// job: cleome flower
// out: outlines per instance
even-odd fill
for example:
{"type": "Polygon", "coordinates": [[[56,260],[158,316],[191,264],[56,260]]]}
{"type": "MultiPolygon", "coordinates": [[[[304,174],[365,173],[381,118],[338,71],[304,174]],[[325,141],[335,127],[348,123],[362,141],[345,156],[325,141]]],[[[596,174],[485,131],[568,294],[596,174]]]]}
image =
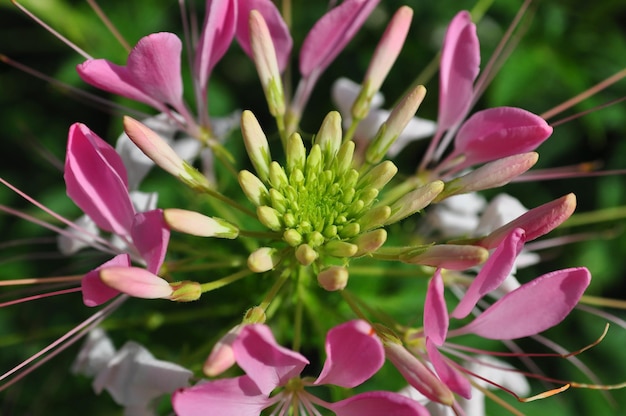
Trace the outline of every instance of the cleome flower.
{"type": "Polygon", "coordinates": [[[419,403],[397,393],[378,391],[364,393],[333,403],[329,403],[309,393],[305,388],[328,384],[351,388],[361,384],[377,372],[384,362],[384,349],[372,327],[364,321],[352,320],[335,327],[328,332],[325,345],[327,357],[320,375],[315,379],[299,376],[309,361],[300,354],[280,346],[276,342],[269,327],[260,324],[248,325],[242,329],[233,344],[234,355],[237,363],[247,374],[242,376],[200,383],[192,387],[180,389],[173,396],[172,401],[176,414],[183,416],[204,415],[208,412],[225,416],[245,416],[260,415],[263,409],[274,407],[275,414],[289,414],[318,415],[322,414],[314,407],[319,406],[333,411],[337,416],[391,414],[401,416],[429,414],[419,403]],[[282,388],[277,393],[270,395],[276,388],[282,388]],[[356,353],[359,357],[358,361],[354,359],[356,353]]]}

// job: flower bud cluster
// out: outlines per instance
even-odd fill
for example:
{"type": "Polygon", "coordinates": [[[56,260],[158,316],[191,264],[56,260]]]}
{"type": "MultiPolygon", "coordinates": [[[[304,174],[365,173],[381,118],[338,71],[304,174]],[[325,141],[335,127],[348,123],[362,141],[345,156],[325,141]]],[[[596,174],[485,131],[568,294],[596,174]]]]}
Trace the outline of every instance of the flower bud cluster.
{"type": "Polygon", "coordinates": [[[386,239],[386,233],[379,229],[391,215],[391,207],[375,205],[380,191],[395,175],[397,168],[390,162],[383,162],[364,175],[353,168],[354,142],[348,141],[342,144],[341,120],[338,113],[332,112],[325,119],[308,152],[300,135],[294,132],[287,141],[286,168],[271,159],[266,140],[261,130],[250,126],[257,126],[250,112],[243,117],[244,131],[248,152],[258,175],[243,170],[239,176],[241,186],[251,202],[257,206],[256,210],[259,221],[268,228],[280,234],[282,240],[292,247],[296,259],[303,265],[308,265],[325,256],[346,258],[363,255],[380,247],[386,239]]]}

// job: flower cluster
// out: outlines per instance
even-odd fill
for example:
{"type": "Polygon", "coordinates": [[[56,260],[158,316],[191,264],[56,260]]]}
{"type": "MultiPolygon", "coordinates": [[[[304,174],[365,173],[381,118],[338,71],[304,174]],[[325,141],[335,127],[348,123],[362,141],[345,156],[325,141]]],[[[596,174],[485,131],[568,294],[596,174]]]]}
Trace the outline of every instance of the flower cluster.
{"type": "MultiPolygon", "coordinates": [[[[546,397],[568,387],[620,388],[625,386],[563,382],[537,371],[531,355],[517,349],[514,340],[535,336],[562,323],[583,298],[592,276],[584,266],[554,271],[521,284],[513,276],[524,255],[539,262],[530,243],[556,229],[574,213],[577,198],[571,193],[529,210],[503,193],[488,205],[476,192],[499,188],[521,177],[538,162],[536,150],[554,131],[542,117],[517,107],[495,107],[470,113],[483,90],[478,36],[469,12],[459,12],[446,29],[440,61],[438,118],[436,122],[415,117],[427,93],[424,85],[410,86],[390,111],[383,110],[380,89],[406,40],[414,11],[403,5],[391,18],[360,84],[339,78],[331,92],[339,110],[327,112],[315,134],[306,133],[300,123],[317,82],[378,5],[379,0],[345,0],[322,15],[305,36],[299,52],[299,82],[290,96],[292,37],[281,12],[271,0],[208,0],[201,32],[186,36],[192,87],[185,96],[181,39],[173,33],[154,33],[140,39],[123,65],[90,57],[76,67],[81,79],[95,88],[151,106],[159,113],[141,120],[125,116],[117,150],[82,123],[70,126],[64,171],[67,196],[86,214],[75,222],[59,216],[2,180],[5,184],[64,223],[66,229],[43,223],[59,234],[59,250],[68,257],[87,249],[114,256],[69,278],[35,279],[39,282],[79,282],[84,305],[104,307],[66,335],[1,378],[9,377],[48,351],[53,356],[87,333],[89,337],[74,366],[74,372],[93,378],[97,394],[106,389],[127,414],[154,413],[156,398],[171,393],[171,406],[178,415],[321,414],[320,407],[339,415],[425,415],[443,412],[478,415],[488,388],[498,387],[520,399],[530,390],[525,377],[566,385],[535,396],[546,397]],[[163,317],[183,329],[179,343],[194,351],[181,356],[181,365],[159,360],[134,341],[117,350],[97,325],[130,298],[168,300],[189,311],[197,304],[212,303],[203,317],[201,341],[194,337],[199,326],[171,314],[163,317]],[[208,80],[235,38],[256,69],[276,132],[247,108],[225,119],[209,117],[208,80]],[[156,209],[157,195],[138,193],[153,164],[178,179],[178,205],[156,209]],[[386,283],[393,274],[409,276],[399,290],[412,301],[401,313],[382,311],[396,293],[371,277],[386,283]],[[411,141],[431,137],[420,161],[404,166],[396,157],[406,153],[411,141]],[[502,341],[528,368],[492,359],[493,340],[502,341]],[[217,310],[219,300],[228,305],[229,325],[217,330],[217,310]],[[389,382],[377,375],[387,360],[392,367],[385,372],[401,381],[389,382]],[[325,362],[318,369],[320,341],[325,333],[325,362]],[[470,336],[489,346],[483,349],[464,344],[470,336]],[[365,393],[352,394],[351,390],[364,384],[365,393]],[[217,340],[210,355],[206,339],[217,340]],[[201,369],[208,380],[192,376],[201,369]],[[319,377],[307,376],[308,364],[319,377]],[[193,107],[184,97],[193,95],[193,107]]],[[[553,357],[568,356],[547,339],[553,357]]]]}

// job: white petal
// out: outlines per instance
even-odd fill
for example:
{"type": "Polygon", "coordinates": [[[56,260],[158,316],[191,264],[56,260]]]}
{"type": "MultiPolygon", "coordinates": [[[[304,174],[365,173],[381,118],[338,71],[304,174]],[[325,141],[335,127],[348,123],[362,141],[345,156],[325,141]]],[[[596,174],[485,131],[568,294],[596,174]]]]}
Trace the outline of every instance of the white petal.
{"type": "Polygon", "coordinates": [[[97,226],[90,217],[84,215],[73,222],[82,230],[71,227],[65,228],[67,234],[58,235],[57,240],[58,250],[64,255],[71,255],[77,252],[83,248],[90,247],[94,240],[94,236],[99,236],[99,230],[97,226]]]}
{"type": "Polygon", "coordinates": [[[490,202],[483,213],[478,227],[476,231],[476,235],[485,235],[518,217],[528,211],[516,198],[506,194],[499,194],[490,202]]]}
{"type": "Polygon", "coordinates": [[[124,406],[132,406],[136,407],[148,404],[152,400],[164,394],[172,393],[177,389],[188,385],[189,378],[192,376],[192,372],[176,364],[156,359],[149,351],[142,346],[132,341],[126,343],[110,361],[106,367],[98,375],[93,384],[94,389],[98,394],[105,388],[117,403],[124,406]]]}
{"type": "Polygon", "coordinates": [[[90,377],[94,376],[106,367],[107,363],[112,359],[115,354],[115,347],[102,328],[96,327],[88,333],[87,337],[71,368],[72,373],[83,375],[90,377]]]}

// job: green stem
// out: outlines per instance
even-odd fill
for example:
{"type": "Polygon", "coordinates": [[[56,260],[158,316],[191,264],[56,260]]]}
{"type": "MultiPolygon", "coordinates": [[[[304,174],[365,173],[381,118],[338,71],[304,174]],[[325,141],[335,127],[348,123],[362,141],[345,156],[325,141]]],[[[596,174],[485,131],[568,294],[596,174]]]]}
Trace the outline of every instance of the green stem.
{"type": "Polygon", "coordinates": [[[615,207],[597,210],[591,212],[575,214],[562,224],[561,227],[572,227],[576,226],[587,225],[609,221],[620,220],[626,218],[626,206],[619,207],[615,207]]]}
{"type": "Polygon", "coordinates": [[[276,239],[280,239],[281,235],[279,233],[275,232],[252,231],[243,230],[239,229],[239,235],[245,237],[259,238],[276,239]]]}
{"type": "Polygon", "coordinates": [[[292,268],[285,268],[279,276],[270,290],[265,296],[263,300],[259,305],[259,307],[266,311],[272,301],[278,293],[280,289],[286,281],[292,271],[292,268]]]}
{"type": "Polygon", "coordinates": [[[351,293],[344,289],[340,291],[341,295],[346,302],[357,317],[366,321],[369,322],[369,319],[366,317],[357,304],[351,293]]]}
{"type": "Polygon", "coordinates": [[[215,191],[209,188],[203,188],[202,191],[206,194],[227,204],[234,208],[255,219],[257,219],[256,213],[250,210],[233,200],[229,198],[217,191],[215,191]]]}
{"type": "Polygon", "coordinates": [[[353,137],[357,127],[361,119],[352,118],[351,124],[347,131],[345,132],[342,143],[352,140],[353,137]]]}
{"type": "Polygon", "coordinates": [[[220,288],[236,281],[253,273],[250,269],[243,269],[238,272],[212,282],[205,283],[200,285],[201,287],[201,292],[204,293],[220,288]]]}
{"type": "Polygon", "coordinates": [[[303,310],[304,306],[303,297],[303,291],[305,290],[303,282],[303,267],[298,267],[297,297],[294,320],[294,333],[292,347],[292,351],[299,351],[301,345],[302,335],[303,310]]]}

